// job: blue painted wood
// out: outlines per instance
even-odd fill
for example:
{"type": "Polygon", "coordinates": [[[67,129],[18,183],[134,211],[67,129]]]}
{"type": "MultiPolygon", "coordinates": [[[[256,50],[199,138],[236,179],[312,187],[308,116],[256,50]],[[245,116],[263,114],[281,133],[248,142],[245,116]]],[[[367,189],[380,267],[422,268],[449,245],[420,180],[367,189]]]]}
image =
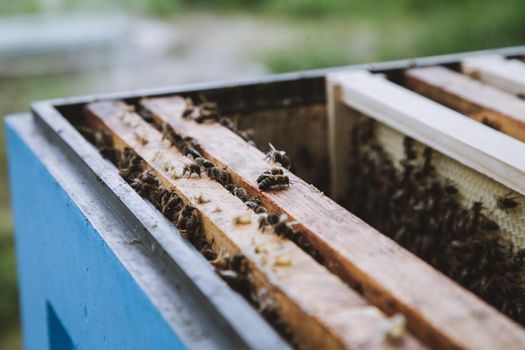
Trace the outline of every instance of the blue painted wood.
{"type": "Polygon", "coordinates": [[[13,127],[7,122],[6,127],[8,150],[9,171],[14,219],[24,343],[26,349],[49,349],[49,330],[46,304],[51,305],[71,342],[78,349],[177,349],[185,347],[178,337],[83,214],[40,160],[36,156],[13,127]]]}

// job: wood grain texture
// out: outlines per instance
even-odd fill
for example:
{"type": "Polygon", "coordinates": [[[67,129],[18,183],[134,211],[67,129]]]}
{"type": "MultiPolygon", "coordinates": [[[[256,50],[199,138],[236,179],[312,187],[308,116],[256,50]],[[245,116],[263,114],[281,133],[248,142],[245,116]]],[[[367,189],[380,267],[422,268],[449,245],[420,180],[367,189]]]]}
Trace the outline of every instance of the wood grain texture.
{"type": "Polygon", "coordinates": [[[483,123],[490,123],[494,128],[522,141],[525,141],[525,101],[513,95],[504,92],[469,77],[440,66],[432,66],[434,67],[415,68],[405,71],[407,86],[411,89],[429,98],[483,123]]]}
{"type": "Polygon", "coordinates": [[[97,102],[89,105],[87,109],[93,126],[105,128],[113,134],[118,149],[128,146],[144,159],[148,166],[157,176],[165,188],[171,189],[185,201],[198,209],[206,236],[212,243],[215,251],[232,256],[240,253],[247,258],[257,295],[261,302],[275,309],[293,333],[295,342],[302,348],[354,348],[417,349],[423,347],[408,334],[400,343],[393,343],[385,338],[385,333],[391,321],[376,308],[292,243],[269,232],[263,233],[258,228],[258,215],[246,207],[244,203],[217,183],[204,176],[181,177],[182,167],[191,161],[161,139],[161,134],[134,112],[126,112],[127,106],[120,102],[97,102]],[[238,216],[248,220],[244,224],[235,223],[238,216]]]}
{"type": "MultiPolygon", "coordinates": [[[[264,204],[273,211],[285,214],[299,223],[295,226],[310,239],[326,260],[326,265],[347,282],[359,288],[368,299],[388,313],[403,312],[407,317],[411,331],[434,348],[465,348],[480,349],[503,348],[520,348],[525,342],[525,336],[519,327],[473,295],[356,217],[320,192],[313,186],[290,173],[291,186],[283,191],[260,192],[255,179],[272,164],[263,160],[264,154],[259,150],[249,145],[231,131],[216,123],[200,124],[180,118],[185,105],[180,97],[167,98],[147,99],[142,102],[143,106],[153,113],[157,121],[169,123],[181,135],[194,137],[202,148],[204,156],[225,167],[232,173],[235,182],[262,198],[264,204]]],[[[343,98],[347,90],[344,85],[343,98]]]]}
{"type": "Polygon", "coordinates": [[[501,55],[482,55],[463,59],[461,62],[461,68],[463,72],[479,80],[499,89],[515,95],[525,96],[525,63],[516,59],[507,59],[501,55]]]}

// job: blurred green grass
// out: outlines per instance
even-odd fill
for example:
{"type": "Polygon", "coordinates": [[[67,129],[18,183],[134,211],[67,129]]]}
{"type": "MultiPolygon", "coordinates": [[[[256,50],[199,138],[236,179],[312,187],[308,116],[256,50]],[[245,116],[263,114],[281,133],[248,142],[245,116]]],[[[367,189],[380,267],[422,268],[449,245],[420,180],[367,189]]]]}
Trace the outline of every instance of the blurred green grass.
{"type": "MultiPolygon", "coordinates": [[[[187,14],[205,12],[217,16],[234,14],[251,18],[266,18],[284,23],[298,33],[296,41],[278,49],[260,53],[254,60],[260,60],[273,72],[281,72],[352,64],[357,63],[484,49],[525,44],[525,0],[441,0],[397,0],[360,1],[354,0],[253,0],[249,2],[238,0],[112,0],[95,0],[87,2],[82,0],[61,0],[59,10],[118,11],[170,21],[187,14]]],[[[0,348],[10,349],[19,342],[17,330],[11,326],[17,322],[16,283],[15,265],[7,183],[4,132],[0,136],[0,339],[5,337],[8,341],[0,341],[0,348]]],[[[0,79],[0,115],[28,109],[29,102],[33,100],[66,96],[87,93],[83,88],[81,77],[73,75],[0,79]]],[[[15,1],[0,1],[0,15],[36,13],[44,10],[42,0],[19,0],[15,1]]]]}

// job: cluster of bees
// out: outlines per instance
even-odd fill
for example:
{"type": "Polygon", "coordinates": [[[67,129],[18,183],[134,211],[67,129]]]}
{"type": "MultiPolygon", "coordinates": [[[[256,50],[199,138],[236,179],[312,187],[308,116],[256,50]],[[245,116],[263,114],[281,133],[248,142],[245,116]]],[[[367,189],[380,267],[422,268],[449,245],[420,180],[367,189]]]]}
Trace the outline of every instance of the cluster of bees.
{"type": "MultiPolygon", "coordinates": [[[[254,288],[249,267],[245,257],[241,255],[231,256],[213,249],[212,243],[205,237],[197,208],[185,203],[173,190],[164,188],[153,171],[147,169],[145,162],[129,146],[120,151],[114,148],[112,135],[105,130],[95,131],[89,128],[79,127],[84,136],[96,146],[102,155],[117,166],[122,177],[138,194],[147,199],[173,223],[179,230],[203,255],[215,267],[218,274],[233,288],[253,303],[268,321],[275,325],[283,335],[288,335],[288,328],[273,305],[268,305],[264,297],[254,288]]],[[[269,212],[262,204],[258,196],[249,196],[245,189],[233,183],[231,174],[203,157],[201,148],[193,138],[180,136],[169,124],[156,125],[153,117],[144,111],[139,111],[142,117],[162,132],[162,139],[167,141],[191,160],[182,170],[182,176],[205,176],[217,182],[242,201],[259,216],[259,229],[264,232],[270,230],[275,234],[293,241],[314,258],[321,262],[321,255],[303,234],[293,229],[294,223],[289,221],[287,216],[269,212]]],[[[283,169],[293,170],[290,160],[284,151],[277,150],[270,143],[270,149],[264,158],[282,166],[270,168],[262,173],[257,180],[260,190],[281,189],[289,186],[290,182],[283,169]]],[[[184,118],[193,120],[199,124],[210,121],[217,122],[231,130],[248,142],[253,143],[251,139],[252,131],[240,131],[229,118],[221,117],[216,104],[207,101],[195,106],[190,99],[186,99],[186,109],[183,114],[184,118]]]]}
{"type": "MultiPolygon", "coordinates": [[[[250,197],[245,189],[240,186],[233,184],[231,175],[224,169],[218,168],[210,161],[202,157],[199,145],[190,137],[183,137],[179,135],[167,124],[163,124],[162,128],[163,138],[167,140],[183,154],[194,161],[186,164],[183,170],[183,175],[190,175],[195,174],[200,177],[203,172],[211,179],[216,181],[241,200],[251,209],[261,217],[259,223],[262,230],[269,228],[276,234],[290,239],[318,261],[322,260],[321,254],[302,233],[292,229],[293,223],[289,223],[287,217],[268,212],[266,208],[262,205],[259,197],[255,196],[250,197]]],[[[289,177],[284,174],[283,168],[291,171],[295,169],[285,151],[277,150],[273,145],[269,144],[270,149],[266,154],[264,159],[280,164],[282,168],[274,167],[264,171],[257,179],[260,190],[281,189],[290,185],[289,177]]],[[[195,107],[192,101],[187,98],[186,103],[187,111],[183,112],[183,117],[193,119],[198,122],[199,112],[211,106],[208,101],[204,106],[208,107],[195,107]]],[[[214,118],[205,118],[206,121],[212,120],[226,126],[232,130],[238,132],[234,124],[229,118],[221,117],[218,112],[210,113],[214,118]]]]}
{"type": "Polygon", "coordinates": [[[189,97],[185,98],[185,108],[182,117],[185,119],[190,119],[198,123],[203,123],[208,121],[217,122],[224,126],[235,133],[251,145],[256,146],[252,138],[254,132],[253,129],[243,130],[239,129],[236,124],[229,118],[221,116],[217,103],[208,101],[202,94],[200,97],[201,103],[197,104],[189,97]]]}
{"type": "Polygon", "coordinates": [[[196,208],[190,205],[185,205],[181,198],[173,191],[163,188],[154,173],[146,169],[143,159],[134,152],[131,148],[127,147],[120,151],[115,148],[111,134],[105,130],[101,131],[96,131],[86,127],[79,127],[79,131],[91,142],[95,145],[102,155],[116,165],[119,170],[119,174],[138,194],[147,199],[172,222],[187,239],[209,260],[215,260],[217,256],[212,249],[211,245],[205,238],[201,229],[201,221],[196,208]]]}
{"type": "MultiPolygon", "coordinates": [[[[206,173],[209,178],[219,183],[231,193],[240,199],[251,209],[256,213],[261,215],[261,222],[266,222],[268,217],[272,218],[278,215],[268,213],[267,209],[262,205],[259,197],[255,196],[250,197],[245,189],[233,183],[231,175],[224,169],[217,167],[210,161],[202,157],[199,152],[201,151],[199,146],[193,139],[188,137],[184,138],[179,135],[169,125],[164,124],[162,128],[163,132],[163,139],[166,139],[182,153],[194,161],[185,165],[182,174],[190,177],[193,173],[200,177],[202,173],[206,173]]],[[[278,188],[289,185],[289,178],[284,174],[283,169],[275,167],[263,172],[257,180],[259,187],[264,190],[272,188],[278,188]]],[[[261,228],[265,228],[269,226],[273,227],[275,232],[280,235],[291,236],[293,231],[284,218],[281,222],[261,224],[261,228]]],[[[267,155],[267,159],[276,160],[282,160],[288,165],[290,164],[289,159],[283,151],[278,151],[272,147],[272,149],[267,155]]]]}
{"type": "MultiPolygon", "coordinates": [[[[377,139],[375,121],[367,120],[356,125],[351,133],[350,175],[348,179],[349,189],[343,203],[347,208],[370,224],[437,268],[518,322],[525,324],[525,251],[515,251],[510,243],[501,237],[499,224],[491,219],[487,206],[479,200],[468,205],[461,204],[461,194],[454,184],[438,177],[432,164],[433,150],[427,147],[422,149],[410,138],[403,139],[404,157],[397,168],[377,139]]],[[[516,197],[509,195],[496,196],[496,206],[490,210],[502,210],[508,214],[520,205],[516,197]]]]}

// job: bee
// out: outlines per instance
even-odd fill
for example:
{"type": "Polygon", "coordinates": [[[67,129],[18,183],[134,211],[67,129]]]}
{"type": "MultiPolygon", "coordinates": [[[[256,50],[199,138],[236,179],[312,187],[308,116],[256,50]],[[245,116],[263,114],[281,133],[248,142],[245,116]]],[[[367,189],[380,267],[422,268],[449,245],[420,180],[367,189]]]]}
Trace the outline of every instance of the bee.
{"type": "Polygon", "coordinates": [[[277,188],[281,189],[281,188],[289,186],[290,184],[289,178],[285,175],[272,175],[262,180],[259,184],[259,189],[264,190],[262,191],[268,190],[273,188],[277,188]]]}
{"type": "Polygon", "coordinates": [[[427,147],[424,148],[423,155],[423,163],[421,168],[420,173],[422,176],[426,176],[430,174],[433,170],[432,161],[433,152],[432,148],[431,148],[427,146],[427,147]]]}
{"type": "Polygon", "coordinates": [[[214,164],[210,161],[206,159],[201,157],[197,157],[196,159],[195,157],[195,163],[199,166],[205,169],[209,169],[214,167],[214,164]]]}
{"type": "Polygon", "coordinates": [[[219,117],[219,123],[223,126],[235,132],[237,131],[237,128],[234,122],[229,118],[225,117],[221,117],[220,119],[219,117]]]}
{"type": "Polygon", "coordinates": [[[207,169],[207,174],[209,178],[220,183],[220,184],[224,186],[231,183],[231,178],[230,174],[226,171],[217,167],[214,166],[214,167],[207,169]]]}
{"type": "Polygon", "coordinates": [[[245,130],[237,130],[236,134],[242,138],[245,141],[253,145],[255,144],[252,139],[252,138],[254,134],[254,130],[252,129],[249,129],[245,130]]]}
{"type": "Polygon", "coordinates": [[[201,177],[201,167],[196,163],[189,163],[185,165],[184,164],[183,171],[182,176],[184,176],[187,172],[188,174],[188,179],[194,173],[201,177]]]}
{"type": "Polygon", "coordinates": [[[480,221],[482,208],[482,203],[480,202],[474,202],[471,211],[471,221],[470,223],[469,232],[475,232],[477,229],[480,221]]]}
{"type": "Polygon", "coordinates": [[[225,186],[226,189],[234,195],[240,199],[244,202],[248,201],[247,200],[247,195],[248,197],[246,190],[243,188],[230,183],[225,186]]]}
{"type": "Polygon", "coordinates": [[[175,145],[180,152],[186,156],[190,156],[194,158],[195,159],[199,157],[203,158],[202,157],[200,153],[200,148],[199,146],[192,137],[187,136],[183,138],[178,142],[175,145]]]}
{"type": "Polygon", "coordinates": [[[412,160],[416,159],[417,155],[417,154],[414,148],[414,140],[411,138],[407,136],[406,136],[403,141],[403,143],[405,155],[408,160],[412,160]]]}
{"type": "Polygon", "coordinates": [[[131,178],[142,170],[142,158],[134,153],[132,149],[128,147],[125,147],[121,155],[120,159],[118,163],[119,171],[119,175],[127,181],[131,179],[131,178]]]}
{"type": "Polygon", "coordinates": [[[481,227],[483,230],[490,231],[495,231],[500,229],[500,226],[494,221],[486,217],[483,217],[483,219],[481,222],[481,227]]]}
{"type": "MultiPolygon", "coordinates": [[[[375,122],[371,119],[369,119],[364,122],[363,122],[359,125],[360,126],[355,128],[356,130],[354,137],[355,136],[359,135],[359,139],[361,143],[365,144],[369,142],[374,138],[375,132],[375,122]]],[[[357,136],[354,140],[358,140],[357,136]]]]}
{"type": "Polygon", "coordinates": [[[182,141],[182,137],[176,133],[175,132],[173,128],[167,123],[163,123],[161,128],[162,134],[162,140],[168,140],[171,145],[177,145],[182,141]]]}
{"type": "Polygon", "coordinates": [[[447,195],[454,195],[458,193],[458,191],[457,187],[452,184],[447,184],[446,186],[445,184],[444,190],[447,195]]]}
{"type": "Polygon", "coordinates": [[[234,289],[244,295],[249,296],[251,295],[252,289],[250,281],[248,276],[249,272],[245,257],[241,255],[237,254],[230,258],[225,258],[217,269],[217,273],[234,289]]]}
{"type": "Polygon", "coordinates": [[[136,177],[131,180],[131,187],[137,191],[141,196],[154,200],[155,195],[157,190],[160,185],[159,181],[156,178],[151,172],[145,170],[136,177]]]}
{"type": "Polygon", "coordinates": [[[267,212],[266,208],[263,206],[261,204],[260,198],[259,198],[255,196],[247,200],[245,203],[248,207],[256,213],[259,214],[266,214],[267,212]]]}
{"type": "Polygon", "coordinates": [[[272,176],[273,175],[282,175],[284,174],[282,169],[278,168],[272,168],[270,169],[265,171],[256,179],[257,183],[260,183],[265,179],[272,176]]]}
{"type": "Polygon", "coordinates": [[[272,227],[279,223],[281,217],[277,214],[262,214],[259,219],[259,227],[263,232],[267,226],[271,226],[272,227]]]}
{"type": "Polygon", "coordinates": [[[290,160],[286,154],[286,152],[277,150],[275,148],[271,143],[269,143],[270,149],[271,150],[266,153],[266,155],[264,159],[268,159],[277,163],[279,163],[286,169],[292,171],[292,166],[290,160]]]}
{"type": "Polygon", "coordinates": [[[188,97],[184,99],[185,107],[182,114],[182,118],[186,119],[191,117],[195,110],[195,107],[192,99],[188,97]]]}
{"type": "Polygon", "coordinates": [[[253,196],[244,203],[251,209],[254,210],[259,206],[261,205],[261,202],[259,197],[253,196]]]}
{"type": "Polygon", "coordinates": [[[217,102],[212,102],[206,101],[202,103],[201,103],[198,108],[198,116],[193,119],[198,123],[202,123],[209,120],[215,121],[219,121],[220,115],[219,117],[217,102]]]}
{"type": "Polygon", "coordinates": [[[185,235],[191,240],[194,237],[200,221],[196,211],[196,208],[190,205],[185,205],[180,211],[175,221],[177,228],[185,235]]]}
{"type": "Polygon", "coordinates": [[[485,117],[484,117],[481,119],[481,123],[495,130],[500,131],[501,129],[501,125],[499,122],[490,120],[489,118],[485,117]]]}
{"type": "Polygon", "coordinates": [[[182,199],[170,191],[165,189],[161,189],[158,194],[156,202],[160,210],[164,215],[170,219],[172,219],[175,214],[181,209],[182,203],[182,199]]]}
{"type": "Polygon", "coordinates": [[[279,219],[278,223],[274,225],[274,233],[282,237],[293,238],[296,236],[296,231],[292,229],[292,227],[291,226],[295,223],[287,223],[288,219],[286,215],[282,215],[279,219]]]}
{"type": "Polygon", "coordinates": [[[506,211],[510,209],[513,209],[519,206],[519,204],[517,200],[517,196],[512,194],[512,192],[510,192],[503,196],[498,196],[496,197],[497,203],[497,207],[502,210],[506,211]]]}

